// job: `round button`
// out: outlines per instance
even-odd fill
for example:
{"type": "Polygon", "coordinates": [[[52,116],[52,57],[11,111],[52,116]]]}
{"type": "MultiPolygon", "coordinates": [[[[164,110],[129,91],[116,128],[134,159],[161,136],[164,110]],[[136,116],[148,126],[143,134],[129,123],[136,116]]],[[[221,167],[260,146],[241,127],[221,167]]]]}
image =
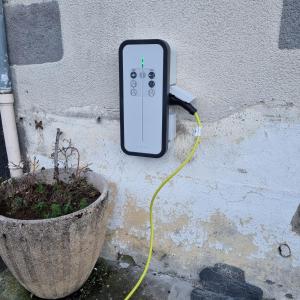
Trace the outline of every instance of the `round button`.
{"type": "Polygon", "coordinates": [[[148,76],[150,79],[154,79],[155,78],[155,74],[152,70],[151,72],[149,72],[148,76]]]}
{"type": "Polygon", "coordinates": [[[154,89],[150,89],[148,92],[148,94],[151,98],[152,97],[155,95],[155,90],[154,89]]]}
{"type": "Polygon", "coordinates": [[[145,72],[141,72],[140,75],[141,78],[145,78],[146,74],[145,72]]]}
{"type": "Polygon", "coordinates": [[[155,85],[155,83],[152,79],[151,82],[150,80],[148,84],[150,88],[153,88],[155,85]]]}
{"type": "Polygon", "coordinates": [[[137,94],[137,90],[136,89],[132,89],[131,91],[131,95],[134,96],[138,95],[137,94]]]}
{"type": "Polygon", "coordinates": [[[132,71],[130,75],[132,77],[130,78],[134,78],[133,79],[137,77],[137,73],[134,71],[132,71]]]}
{"type": "Polygon", "coordinates": [[[136,87],[137,86],[137,82],[135,80],[131,80],[131,87],[136,87]]]}

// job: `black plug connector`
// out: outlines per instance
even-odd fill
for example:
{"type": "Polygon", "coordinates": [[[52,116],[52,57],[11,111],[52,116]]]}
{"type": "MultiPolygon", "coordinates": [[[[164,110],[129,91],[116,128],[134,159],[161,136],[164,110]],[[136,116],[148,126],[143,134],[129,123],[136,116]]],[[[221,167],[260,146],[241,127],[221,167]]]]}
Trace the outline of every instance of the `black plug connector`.
{"type": "Polygon", "coordinates": [[[192,115],[194,115],[197,111],[197,109],[191,104],[183,101],[179,99],[175,96],[171,94],[169,94],[169,105],[174,105],[181,106],[183,108],[192,115]]]}

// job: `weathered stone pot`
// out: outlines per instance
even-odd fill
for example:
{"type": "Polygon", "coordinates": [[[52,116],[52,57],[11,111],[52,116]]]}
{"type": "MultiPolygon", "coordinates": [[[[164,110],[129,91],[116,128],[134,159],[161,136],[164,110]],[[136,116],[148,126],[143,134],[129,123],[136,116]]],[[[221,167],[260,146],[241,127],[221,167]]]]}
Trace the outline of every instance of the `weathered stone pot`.
{"type": "MultiPolygon", "coordinates": [[[[55,299],[67,296],[80,288],[89,276],[99,256],[105,238],[106,224],[108,216],[108,187],[107,183],[103,177],[90,171],[86,176],[88,181],[101,192],[100,197],[94,202],[86,208],[68,215],[50,219],[40,220],[19,220],[0,216],[0,254],[10,271],[25,288],[38,297],[48,299],[55,299]]],[[[52,183],[53,170],[47,170],[36,174],[45,182],[52,183]]],[[[67,180],[68,176],[66,173],[60,175],[62,180],[67,180]]]]}

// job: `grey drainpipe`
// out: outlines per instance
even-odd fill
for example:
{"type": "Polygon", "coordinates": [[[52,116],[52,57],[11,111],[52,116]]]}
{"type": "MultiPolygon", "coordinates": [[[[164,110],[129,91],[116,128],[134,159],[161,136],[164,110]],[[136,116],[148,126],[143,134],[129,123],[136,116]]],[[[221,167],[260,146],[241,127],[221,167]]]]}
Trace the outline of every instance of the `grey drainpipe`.
{"type": "Polygon", "coordinates": [[[12,91],[12,87],[10,75],[10,69],[7,48],[6,34],[4,18],[3,4],[2,0],[0,0],[0,109],[5,143],[8,160],[8,163],[11,177],[17,177],[22,175],[21,157],[16,124],[14,109],[13,105],[14,99],[12,91]]]}
{"type": "Polygon", "coordinates": [[[0,2],[0,54],[0,93],[3,94],[7,94],[12,93],[12,86],[10,78],[10,68],[8,59],[7,46],[6,34],[4,16],[3,6],[3,2],[1,0],[0,2]]]}

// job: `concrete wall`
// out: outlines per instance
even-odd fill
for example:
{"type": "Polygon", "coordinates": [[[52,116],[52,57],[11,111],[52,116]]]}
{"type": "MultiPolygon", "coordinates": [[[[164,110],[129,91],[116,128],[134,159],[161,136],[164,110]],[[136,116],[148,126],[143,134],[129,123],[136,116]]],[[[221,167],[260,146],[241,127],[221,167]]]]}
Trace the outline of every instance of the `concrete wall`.
{"type": "MultiPolygon", "coordinates": [[[[300,201],[300,64],[299,29],[300,9],[297,1],[266,0],[262,1],[237,0],[223,1],[137,1],[64,1],[52,2],[32,0],[7,0],[5,7],[14,86],[16,94],[20,136],[28,157],[37,156],[44,167],[51,164],[50,157],[57,126],[81,151],[83,162],[91,162],[93,169],[105,175],[111,182],[116,199],[107,237],[104,255],[114,258],[118,252],[133,255],[139,264],[146,259],[149,238],[148,208],[151,195],[162,179],[179,164],[193,141],[191,134],[194,124],[185,113],[180,113],[177,138],[163,158],[157,160],[125,156],[120,150],[118,109],[118,46],[123,40],[131,38],[163,38],[177,49],[178,84],[197,95],[196,103],[205,124],[202,146],[196,157],[188,167],[161,192],[155,207],[155,222],[156,230],[153,269],[178,274],[194,280],[202,266],[220,261],[239,266],[247,271],[248,279],[264,288],[266,296],[282,299],[286,293],[292,293],[296,299],[300,297],[300,236],[293,231],[290,223],[300,201]],[[290,257],[283,258],[278,251],[280,244],[287,244],[292,252],[290,257]],[[43,129],[35,124],[41,121],[43,129]]],[[[288,247],[282,246],[284,254],[288,247]]]]}

